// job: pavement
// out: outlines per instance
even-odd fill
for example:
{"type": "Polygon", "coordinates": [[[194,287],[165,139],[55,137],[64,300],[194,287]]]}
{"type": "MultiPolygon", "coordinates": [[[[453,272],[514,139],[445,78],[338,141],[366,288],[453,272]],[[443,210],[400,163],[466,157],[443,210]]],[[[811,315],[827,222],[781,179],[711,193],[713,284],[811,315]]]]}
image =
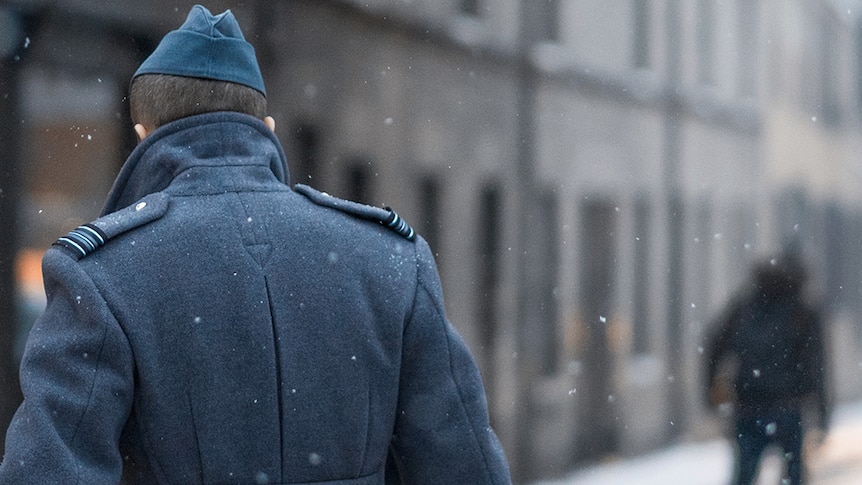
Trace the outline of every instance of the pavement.
{"type": "MultiPolygon", "coordinates": [[[[733,455],[732,445],[727,440],[717,439],[709,441],[685,443],[668,447],[646,455],[618,460],[577,470],[563,479],[535,482],[530,485],[621,485],[625,484],[652,485],[726,485],[730,483],[733,455]]],[[[821,443],[809,451],[807,462],[809,477],[809,485],[862,485],[862,401],[837,406],[833,415],[832,427],[821,443]]],[[[780,483],[781,464],[778,455],[768,455],[764,459],[757,485],[776,485],[780,483]]]]}

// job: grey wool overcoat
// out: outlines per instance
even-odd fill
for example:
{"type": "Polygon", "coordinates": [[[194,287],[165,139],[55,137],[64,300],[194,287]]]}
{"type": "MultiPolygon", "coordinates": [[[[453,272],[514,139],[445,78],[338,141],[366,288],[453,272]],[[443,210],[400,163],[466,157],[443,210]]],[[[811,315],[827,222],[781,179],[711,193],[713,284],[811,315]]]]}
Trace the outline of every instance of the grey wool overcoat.
{"type": "Polygon", "coordinates": [[[261,121],[243,114],[222,112],[184,118],[157,129],[136,148],[119,173],[100,218],[69,233],[48,250],[42,261],[48,306],[31,331],[21,366],[21,384],[25,399],[9,427],[0,484],[106,484],[110,483],[219,484],[506,484],[511,482],[503,450],[488,423],[486,398],[477,368],[466,346],[444,314],[439,277],[428,245],[390,211],[343,201],[303,186],[287,186],[285,155],[276,137],[261,121]]]}

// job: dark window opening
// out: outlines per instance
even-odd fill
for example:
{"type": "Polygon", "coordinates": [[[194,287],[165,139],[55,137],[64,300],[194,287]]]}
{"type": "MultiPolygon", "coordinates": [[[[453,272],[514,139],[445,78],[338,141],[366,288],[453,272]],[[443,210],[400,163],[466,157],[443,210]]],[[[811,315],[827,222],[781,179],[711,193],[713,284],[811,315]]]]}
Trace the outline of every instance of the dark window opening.
{"type": "Polygon", "coordinates": [[[617,451],[619,444],[619,424],[616,406],[608,397],[614,395],[614,359],[609,337],[615,323],[613,312],[614,287],[616,282],[616,258],[615,251],[617,216],[615,205],[610,201],[589,198],[581,206],[582,218],[581,234],[584,238],[581,253],[580,298],[584,322],[585,336],[583,361],[585,381],[583,401],[584,444],[583,458],[588,459],[603,456],[617,451]]]}
{"type": "Polygon", "coordinates": [[[633,63],[636,68],[644,69],[649,68],[650,64],[649,51],[650,41],[650,8],[647,0],[633,0],[634,29],[633,50],[633,63]]]}
{"type": "Polygon", "coordinates": [[[346,199],[365,204],[372,205],[372,175],[370,162],[360,159],[349,164],[346,172],[347,178],[347,184],[346,199]]]}
{"type": "Polygon", "coordinates": [[[635,227],[634,268],[633,323],[633,342],[634,352],[641,354],[649,352],[650,348],[649,327],[650,322],[649,299],[650,243],[649,232],[651,228],[651,206],[647,196],[641,196],[636,200],[634,209],[635,227]]]}
{"type": "Polygon", "coordinates": [[[475,16],[479,16],[480,12],[480,0],[461,0],[460,5],[460,9],[461,13],[468,15],[475,16]]]}
{"type": "Polygon", "coordinates": [[[560,41],[559,20],[559,0],[543,0],[542,4],[538,13],[538,33],[541,40],[550,41],[560,41]]]}
{"type": "MultiPolygon", "coordinates": [[[[479,284],[478,307],[481,353],[482,358],[480,362],[485,380],[489,381],[493,379],[493,374],[498,323],[498,293],[501,239],[502,233],[502,196],[499,187],[495,184],[490,184],[482,190],[480,197],[476,225],[478,233],[479,266],[478,270],[479,284]]],[[[493,382],[487,382],[485,386],[489,389],[495,389],[493,382]]]]}
{"type": "Polygon", "coordinates": [[[421,179],[419,190],[419,200],[422,213],[418,226],[418,231],[423,237],[438,257],[436,251],[439,251],[440,236],[440,232],[442,224],[440,213],[440,185],[437,179],[430,176],[421,179]]]}
{"type": "Polygon", "coordinates": [[[543,375],[550,376],[556,372],[559,360],[560,350],[560,339],[558,333],[558,293],[557,286],[559,270],[559,250],[558,209],[557,198],[553,192],[549,192],[543,195],[540,208],[541,212],[540,223],[541,227],[537,235],[537,241],[540,245],[539,265],[544,275],[539,286],[541,290],[538,300],[540,304],[539,311],[539,320],[541,324],[541,367],[543,375]]]}
{"type": "Polygon", "coordinates": [[[856,77],[855,77],[857,84],[856,88],[857,104],[857,109],[860,115],[862,115],[862,20],[860,20],[856,27],[855,35],[856,47],[856,60],[855,65],[856,77]]]}
{"type": "Polygon", "coordinates": [[[290,167],[294,169],[291,178],[292,182],[313,185],[319,185],[319,157],[320,143],[319,134],[313,126],[305,124],[298,126],[294,134],[297,155],[296,162],[290,167]]]}
{"type": "Polygon", "coordinates": [[[824,19],[822,23],[822,36],[819,42],[821,67],[820,72],[820,82],[821,86],[820,97],[821,117],[824,123],[829,126],[837,126],[841,121],[841,110],[837,85],[839,77],[838,60],[834,45],[824,39],[835,39],[837,29],[832,23],[831,19],[824,19]]]}
{"type": "Polygon", "coordinates": [[[702,84],[710,85],[714,83],[714,65],[715,61],[714,56],[714,5],[713,0],[699,0],[698,6],[697,29],[697,75],[698,81],[702,84]]]}
{"type": "Polygon", "coordinates": [[[741,96],[745,97],[754,96],[756,89],[756,78],[758,71],[756,67],[756,55],[757,49],[752,48],[757,42],[758,4],[749,0],[738,0],[738,16],[739,32],[738,41],[739,63],[738,91],[741,96]]]}

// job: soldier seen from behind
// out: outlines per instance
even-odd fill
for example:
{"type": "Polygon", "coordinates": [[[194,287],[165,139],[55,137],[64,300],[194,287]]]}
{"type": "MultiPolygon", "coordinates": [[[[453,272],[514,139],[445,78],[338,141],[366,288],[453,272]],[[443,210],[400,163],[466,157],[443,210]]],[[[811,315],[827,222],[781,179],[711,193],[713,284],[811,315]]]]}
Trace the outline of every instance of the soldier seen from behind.
{"type": "Polygon", "coordinates": [[[750,288],[729,304],[709,339],[706,348],[706,366],[707,400],[713,406],[732,405],[736,451],[733,484],[746,485],[754,482],[765,451],[773,447],[780,451],[784,464],[782,484],[802,484],[805,476],[803,451],[808,423],[825,433],[829,417],[825,379],[824,338],[820,314],[802,297],[807,274],[797,257],[783,256],[757,265],[754,269],[750,288]]]}
{"type": "Polygon", "coordinates": [[[134,128],[141,141],[120,170],[100,218],[61,237],[42,260],[48,306],[31,331],[21,365],[22,404],[9,427],[0,484],[114,484],[118,483],[383,485],[387,484],[510,484],[504,452],[489,424],[486,398],[478,370],[466,346],[445,315],[438,273],[429,246],[394,212],[341,200],[305,186],[289,186],[285,155],[266,110],[266,95],[254,51],[230,10],[216,16],[196,5],[180,28],[168,34],[133,76],[130,98],[134,128]]]}

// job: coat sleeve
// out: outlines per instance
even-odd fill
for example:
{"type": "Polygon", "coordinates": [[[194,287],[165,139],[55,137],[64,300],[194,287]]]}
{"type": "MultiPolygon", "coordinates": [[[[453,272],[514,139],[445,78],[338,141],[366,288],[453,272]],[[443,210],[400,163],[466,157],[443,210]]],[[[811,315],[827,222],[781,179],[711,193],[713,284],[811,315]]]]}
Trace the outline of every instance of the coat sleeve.
{"type": "Polygon", "coordinates": [[[119,437],[130,411],[133,393],[132,358],[128,341],[93,282],[78,263],[60,250],[49,250],[43,262],[47,300],[46,310],[32,327],[21,363],[20,376],[24,401],[17,411],[7,432],[5,457],[0,468],[0,483],[41,483],[88,484],[119,483],[123,463],[118,448],[119,437]]]}
{"type": "Polygon", "coordinates": [[[478,369],[466,345],[445,316],[440,282],[429,247],[421,239],[417,241],[418,263],[418,282],[412,315],[405,326],[398,409],[392,452],[403,483],[416,484],[511,484],[508,467],[501,445],[489,424],[486,396],[478,369]]]}
{"type": "Polygon", "coordinates": [[[829,392],[828,357],[825,349],[829,348],[827,336],[824,331],[822,318],[820,312],[814,309],[808,309],[806,317],[807,319],[805,339],[803,343],[802,366],[805,371],[803,375],[803,392],[809,395],[813,398],[817,415],[816,425],[825,432],[828,428],[831,416],[831,401],[829,392]]]}

